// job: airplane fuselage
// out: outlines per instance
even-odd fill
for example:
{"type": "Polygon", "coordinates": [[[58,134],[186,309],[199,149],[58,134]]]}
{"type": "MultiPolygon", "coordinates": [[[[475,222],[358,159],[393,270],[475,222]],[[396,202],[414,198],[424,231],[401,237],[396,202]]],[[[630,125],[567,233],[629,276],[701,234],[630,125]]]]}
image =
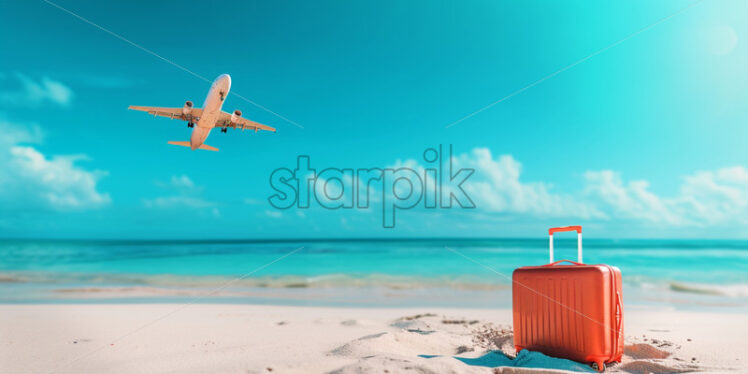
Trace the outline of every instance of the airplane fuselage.
{"type": "Polygon", "coordinates": [[[227,74],[223,74],[214,81],[204,102],[202,115],[195,126],[191,135],[190,144],[192,150],[198,149],[203,144],[214,127],[222,111],[222,105],[230,90],[231,84],[231,77],[227,74]]]}

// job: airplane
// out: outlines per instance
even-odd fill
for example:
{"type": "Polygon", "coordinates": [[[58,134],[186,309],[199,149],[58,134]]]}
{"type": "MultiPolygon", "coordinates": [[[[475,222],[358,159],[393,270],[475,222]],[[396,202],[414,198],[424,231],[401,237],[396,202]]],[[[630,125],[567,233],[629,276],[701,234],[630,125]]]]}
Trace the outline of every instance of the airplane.
{"type": "Polygon", "coordinates": [[[236,110],[231,114],[221,111],[224,100],[228,94],[231,86],[231,77],[227,74],[221,74],[212,84],[204,103],[203,108],[194,108],[192,101],[186,101],[183,107],[179,108],[136,106],[129,106],[128,109],[142,111],[153,115],[180,119],[188,122],[187,127],[194,128],[189,142],[185,141],[169,141],[168,144],[190,147],[193,151],[197,149],[218,151],[218,149],[204,143],[213,128],[221,128],[221,132],[226,133],[229,128],[252,129],[256,131],[261,130],[276,132],[275,128],[260,124],[241,117],[243,112],[236,110]]]}

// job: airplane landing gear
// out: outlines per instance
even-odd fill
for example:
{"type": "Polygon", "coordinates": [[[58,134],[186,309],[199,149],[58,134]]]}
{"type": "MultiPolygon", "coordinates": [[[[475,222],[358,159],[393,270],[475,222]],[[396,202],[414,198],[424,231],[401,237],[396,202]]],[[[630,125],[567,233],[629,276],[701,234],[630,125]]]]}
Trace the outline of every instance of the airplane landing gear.
{"type": "Polygon", "coordinates": [[[187,124],[188,129],[189,128],[193,128],[194,127],[194,123],[191,123],[191,122],[187,124]]]}
{"type": "Polygon", "coordinates": [[[222,128],[221,131],[223,133],[227,133],[227,128],[222,128]]]}

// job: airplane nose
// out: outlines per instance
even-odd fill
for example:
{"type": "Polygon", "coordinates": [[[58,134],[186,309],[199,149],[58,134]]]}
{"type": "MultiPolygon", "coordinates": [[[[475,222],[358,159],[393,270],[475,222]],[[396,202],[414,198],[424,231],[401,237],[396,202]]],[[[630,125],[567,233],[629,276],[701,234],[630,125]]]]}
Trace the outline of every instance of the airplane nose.
{"type": "Polygon", "coordinates": [[[224,74],[224,78],[223,80],[227,91],[230,89],[231,85],[231,79],[229,75],[228,74],[224,74]]]}

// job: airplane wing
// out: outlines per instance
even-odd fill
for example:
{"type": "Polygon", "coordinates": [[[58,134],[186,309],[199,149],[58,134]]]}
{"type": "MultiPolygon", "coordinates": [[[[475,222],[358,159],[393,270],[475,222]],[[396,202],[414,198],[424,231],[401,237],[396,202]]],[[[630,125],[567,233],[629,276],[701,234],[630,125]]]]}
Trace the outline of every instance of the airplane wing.
{"type": "Polygon", "coordinates": [[[202,109],[198,108],[192,108],[190,114],[184,115],[181,107],[177,108],[158,107],[138,106],[129,106],[128,109],[146,112],[155,116],[168,117],[172,119],[179,119],[191,122],[197,122],[199,118],[202,114],[202,109]]]}
{"type": "Polygon", "coordinates": [[[243,130],[248,129],[257,131],[260,130],[275,132],[276,130],[275,128],[268,126],[246,119],[242,117],[239,117],[237,123],[231,123],[231,113],[221,112],[219,118],[216,122],[215,127],[220,128],[238,128],[243,130]]]}

